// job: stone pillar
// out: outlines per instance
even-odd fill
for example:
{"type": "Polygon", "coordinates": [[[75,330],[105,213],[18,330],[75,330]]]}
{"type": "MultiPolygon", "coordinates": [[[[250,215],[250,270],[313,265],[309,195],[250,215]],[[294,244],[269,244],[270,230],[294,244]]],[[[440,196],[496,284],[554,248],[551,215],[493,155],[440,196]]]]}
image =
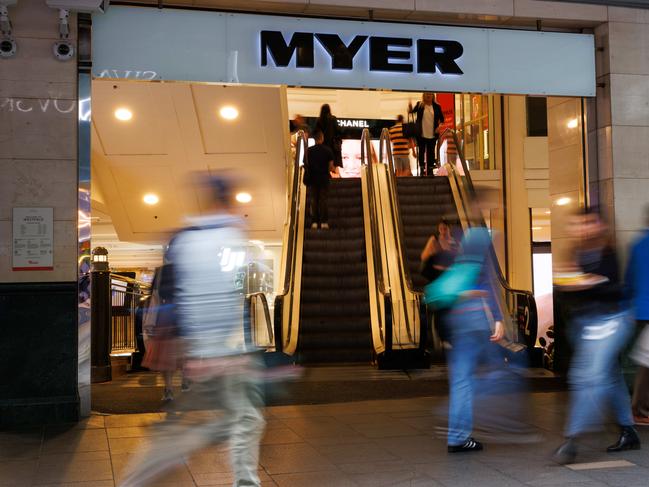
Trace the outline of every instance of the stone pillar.
{"type": "MultiPolygon", "coordinates": [[[[79,410],[77,379],[78,344],[77,311],[77,100],[76,89],[77,71],[76,58],[63,63],[54,57],[53,45],[59,38],[58,11],[48,8],[43,0],[19,0],[17,4],[8,8],[18,49],[14,58],[0,59],[0,309],[2,337],[0,341],[0,368],[4,373],[0,380],[0,425],[77,419],[79,410]],[[12,264],[12,210],[16,207],[53,207],[53,270],[37,271],[14,271],[12,264]]],[[[76,44],[76,14],[70,17],[70,42],[76,44]]]]}
{"type": "Polygon", "coordinates": [[[596,30],[598,88],[597,93],[597,121],[598,173],[600,192],[600,205],[609,218],[617,247],[624,262],[630,244],[644,226],[644,213],[649,200],[649,10],[609,7],[609,22],[600,26],[596,30]]]}

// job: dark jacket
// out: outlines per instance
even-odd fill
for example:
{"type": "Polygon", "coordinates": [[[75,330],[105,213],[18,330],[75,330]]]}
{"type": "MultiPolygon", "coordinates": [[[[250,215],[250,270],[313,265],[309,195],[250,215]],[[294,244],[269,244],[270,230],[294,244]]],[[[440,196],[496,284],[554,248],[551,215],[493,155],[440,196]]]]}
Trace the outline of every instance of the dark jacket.
{"type": "Polygon", "coordinates": [[[341,133],[336,116],[330,115],[326,120],[319,118],[318,117],[315,128],[323,132],[324,138],[324,145],[330,148],[334,155],[334,165],[337,166],[342,167],[342,140],[341,133]]]}
{"type": "MultiPolygon", "coordinates": [[[[419,135],[422,134],[422,128],[424,108],[426,106],[421,102],[417,102],[417,103],[410,112],[416,114],[416,122],[419,135]]],[[[437,102],[433,101],[434,119],[434,129],[438,128],[440,124],[444,123],[444,115],[441,106],[437,102]]],[[[436,133],[433,138],[437,138],[436,133]]]]}

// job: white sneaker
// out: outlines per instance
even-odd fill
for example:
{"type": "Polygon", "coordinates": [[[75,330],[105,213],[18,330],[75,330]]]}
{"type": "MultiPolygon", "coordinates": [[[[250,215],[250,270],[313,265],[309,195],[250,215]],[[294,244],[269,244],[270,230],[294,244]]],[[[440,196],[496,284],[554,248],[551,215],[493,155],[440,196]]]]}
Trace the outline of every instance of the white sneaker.
{"type": "Polygon", "coordinates": [[[318,227],[317,223],[312,223],[311,225],[311,229],[317,229],[318,227]]]}
{"type": "Polygon", "coordinates": [[[321,225],[321,229],[329,229],[329,225],[326,223],[322,223],[321,225]]]}

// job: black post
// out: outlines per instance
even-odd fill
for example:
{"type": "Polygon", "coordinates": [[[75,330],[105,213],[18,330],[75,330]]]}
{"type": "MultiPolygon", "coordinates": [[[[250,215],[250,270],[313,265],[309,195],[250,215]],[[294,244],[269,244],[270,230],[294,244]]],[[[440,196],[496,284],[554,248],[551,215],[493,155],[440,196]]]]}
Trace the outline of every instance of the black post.
{"type": "Polygon", "coordinates": [[[107,260],[107,250],[97,247],[93,252],[93,267],[91,273],[91,383],[106,382],[112,380],[110,355],[111,347],[111,314],[112,310],[110,273],[107,260]],[[100,261],[95,260],[99,256],[104,256],[106,260],[100,261]]]}

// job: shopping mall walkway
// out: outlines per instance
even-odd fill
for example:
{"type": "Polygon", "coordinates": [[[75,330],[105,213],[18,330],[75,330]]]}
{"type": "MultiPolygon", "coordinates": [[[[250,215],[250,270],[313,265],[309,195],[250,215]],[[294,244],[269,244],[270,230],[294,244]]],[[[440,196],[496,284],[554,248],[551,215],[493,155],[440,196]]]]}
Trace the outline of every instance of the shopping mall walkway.
{"type": "MultiPolygon", "coordinates": [[[[649,478],[649,429],[639,431],[647,449],[609,456],[601,451],[615,436],[613,430],[584,438],[581,463],[566,467],[554,465],[548,459],[553,447],[560,442],[559,430],[562,423],[567,394],[563,392],[534,393],[530,419],[543,435],[541,443],[510,445],[485,441],[486,451],[475,454],[447,455],[443,439],[435,436],[436,427],[444,424],[445,397],[434,397],[297,406],[279,406],[266,408],[268,425],[262,446],[260,473],[264,486],[326,487],[365,486],[467,486],[496,487],[525,486],[646,486],[649,478]]],[[[39,485],[81,487],[113,487],[120,479],[125,465],[131,456],[148,441],[149,425],[161,419],[161,413],[125,415],[95,415],[78,425],[44,427],[11,433],[0,433],[0,486],[26,486],[39,485]]],[[[227,451],[219,448],[207,448],[194,455],[183,464],[151,484],[160,487],[231,485],[227,451]]]]}

